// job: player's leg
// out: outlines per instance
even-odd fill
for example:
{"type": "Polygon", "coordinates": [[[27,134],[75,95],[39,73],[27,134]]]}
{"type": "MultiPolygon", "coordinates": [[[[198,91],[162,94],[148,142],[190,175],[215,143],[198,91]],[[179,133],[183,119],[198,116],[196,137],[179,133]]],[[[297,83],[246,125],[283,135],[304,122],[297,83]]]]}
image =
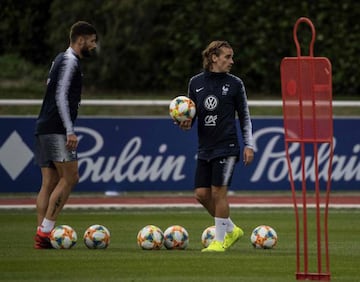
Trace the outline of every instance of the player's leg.
{"type": "MultiPolygon", "coordinates": [[[[211,187],[212,171],[212,166],[211,162],[204,160],[198,159],[197,164],[195,176],[195,197],[200,204],[202,204],[211,216],[214,218],[216,213],[215,204],[211,187]]],[[[222,243],[213,241],[208,247],[201,251],[207,251],[211,249],[213,251],[224,251],[222,243]],[[216,248],[216,250],[213,249],[216,248]]]]}
{"type": "Polygon", "coordinates": [[[215,216],[215,207],[211,191],[211,173],[212,169],[209,161],[198,159],[195,174],[195,189],[194,191],[196,200],[207,210],[209,214],[213,217],[215,216]]]}
{"type": "Polygon", "coordinates": [[[45,135],[41,135],[35,137],[35,160],[41,169],[42,182],[40,190],[37,196],[36,202],[37,216],[37,227],[35,236],[34,241],[35,241],[34,248],[39,249],[45,249],[52,248],[49,238],[49,235],[52,228],[52,223],[45,220],[45,216],[48,206],[50,196],[52,192],[57,184],[59,178],[56,170],[51,161],[51,152],[48,139],[45,135]]]}
{"type": "Polygon", "coordinates": [[[227,186],[212,186],[212,197],[214,202],[215,208],[215,240],[219,242],[223,243],[225,235],[227,229],[229,214],[229,205],[227,197],[227,186]]]}
{"type": "Polygon", "coordinates": [[[195,197],[198,202],[205,208],[212,217],[215,217],[215,205],[214,201],[212,197],[212,193],[210,188],[208,187],[199,187],[195,189],[195,197]]]}
{"type": "Polygon", "coordinates": [[[234,169],[238,158],[234,156],[228,156],[230,157],[223,158],[215,162],[214,169],[216,172],[212,173],[216,176],[221,176],[222,178],[215,179],[213,183],[222,183],[222,186],[215,186],[213,190],[217,196],[212,196],[216,199],[216,216],[215,218],[218,226],[219,240],[223,239],[223,247],[225,250],[229,248],[238,241],[238,240],[244,233],[242,229],[233,223],[230,217],[230,209],[227,196],[228,188],[231,183],[232,178],[234,169]]]}
{"type": "Polygon", "coordinates": [[[213,176],[212,181],[212,196],[214,200],[215,206],[215,226],[216,228],[215,237],[217,241],[223,242],[228,225],[230,210],[227,196],[228,188],[232,175],[236,159],[235,157],[224,157],[213,160],[212,165],[213,170],[212,173],[213,176]]]}
{"type": "Polygon", "coordinates": [[[218,159],[209,162],[211,169],[211,173],[209,173],[211,184],[210,194],[209,198],[211,198],[213,213],[215,224],[215,237],[211,244],[206,248],[201,251],[205,252],[212,251],[216,252],[220,252],[226,250],[222,247],[227,225],[227,220],[229,213],[229,208],[226,195],[227,191],[227,187],[224,185],[222,185],[223,181],[222,170],[223,163],[218,159]]]}
{"type": "Polygon", "coordinates": [[[227,187],[225,186],[214,186],[214,184],[211,188],[211,197],[214,208],[215,235],[214,239],[207,248],[203,249],[202,252],[222,252],[226,250],[223,247],[223,243],[225,235],[228,222],[227,223],[229,212],[229,208],[226,195],[227,187]]]}
{"type": "Polygon", "coordinates": [[[224,218],[228,218],[230,209],[229,210],[229,205],[227,197],[227,190],[228,190],[227,186],[215,186],[213,185],[211,189],[211,193],[213,201],[215,208],[215,217],[224,218]]]}
{"type": "Polygon", "coordinates": [[[228,185],[230,185],[234,167],[236,163],[237,157],[230,157],[220,158],[212,161],[212,183],[213,183],[211,191],[215,209],[215,238],[212,244],[209,245],[208,248],[202,251],[223,251],[227,249],[236,242],[243,233],[239,227],[235,226],[230,217],[230,209],[227,196],[228,185]]]}
{"type": "Polygon", "coordinates": [[[66,148],[66,135],[50,134],[48,135],[40,135],[36,137],[36,145],[35,156],[37,164],[41,167],[42,175],[43,179],[41,188],[37,199],[38,223],[38,227],[35,239],[35,248],[39,249],[50,248],[49,234],[55,225],[56,219],[59,213],[62,209],[70,193],[72,188],[78,181],[78,177],[77,156],[76,152],[69,152],[66,148]]]}
{"type": "Polygon", "coordinates": [[[47,211],[45,217],[47,219],[55,222],[59,214],[63,208],[68,199],[71,192],[73,188],[78,182],[79,178],[78,169],[78,161],[71,161],[69,162],[64,162],[62,163],[58,162],[54,162],[57,171],[59,175],[59,180],[51,195],[49,199],[49,203],[47,211]]]}
{"type": "MultiPolygon", "coordinates": [[[[37,202],[39,203],[38,208],[39,213],[37,218],[43,218],[41,222],[38,227],[35,237],[35,243],[34,247],[37,249],[47,249],[52,248],[49,237],[52,229],[54,228],[58,214],[59,214],[67,200],[73,187],[75,186],[78,181],[78,170],[77,161],[70,162],[62,163],[55,164],[59,175],[59,180],[51,193],[50,190],[52,189],[44,189],[39,193],[40,197],[38,197],[37,202]],[[46,208],[45,218],[42,213],[46,208]],[[48,194],[50,191],[50,195],[48,194]]],[[[48,169],[44,171],[49,172],[48,169]]]]}
{"type": "Polygon", "coordinates": [[[215,221],[215,240],[221,242],[224,249],[229,249],[244,233],[242,229],[233,223],[230,217],[230,209],[228,201],[227,194],[228,186],[214,186],[212,189],[216,208],[215,221]]]}
{"type": "Polygon", "coordinates": [[[42,182],[40,190],[37,196],[36,202],[37,214],[37,220],[38,226],[40,226],[45,216],[48,207],[49,201],[50,196],[53,191],[59,180],[59,177],[57,172],[56,169],[48,167],[43,167],[42,169],[41,167],[42,182]]]}
{"type": "Polygon", "coordinates": [[[54,168],[46,167],[41,168],[42,180],[42,184],[36,200],[37,218],[37,229],[36,234],[34,239],[35,241],[34,248],[39,249],[47,249],[52,248],[49,238],[50,232],[54,228],[54,223],[45,219],[45,215],[49,204],[49,199],[52,192],[57,184],[59,178],[57,172],[54,168]]]}

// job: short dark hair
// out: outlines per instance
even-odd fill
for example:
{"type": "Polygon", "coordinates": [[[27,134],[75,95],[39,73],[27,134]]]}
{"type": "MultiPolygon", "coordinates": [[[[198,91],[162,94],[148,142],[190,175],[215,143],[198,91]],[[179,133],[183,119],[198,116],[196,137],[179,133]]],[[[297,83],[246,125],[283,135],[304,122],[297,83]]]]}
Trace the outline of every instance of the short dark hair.
{"type": "Polygon", "coordinates": [[[97,32],[93,25],[85,21],[78,21],[71,26],[70,35],[70,42],[73,43],[74,43],[79,36],[88,35],[93,35],[93,34],[97,35],[97,32]]]}

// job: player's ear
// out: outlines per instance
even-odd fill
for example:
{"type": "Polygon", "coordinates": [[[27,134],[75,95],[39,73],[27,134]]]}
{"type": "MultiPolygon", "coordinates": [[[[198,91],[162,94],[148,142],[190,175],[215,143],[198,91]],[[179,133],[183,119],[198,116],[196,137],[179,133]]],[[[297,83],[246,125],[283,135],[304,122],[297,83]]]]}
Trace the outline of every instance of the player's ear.
{"type": "Polygon", "coordinates": [[[217,60],[218,56],[216,54],[212,54],[211,59],[211,63],[215,63],[217,60]]]}
{"type": "Polygon", "coordinates": [[[77,40],[77,42],[79,45],[83,45],[85,42],[86,41],[84,36],[79,36],[77,40]]]}

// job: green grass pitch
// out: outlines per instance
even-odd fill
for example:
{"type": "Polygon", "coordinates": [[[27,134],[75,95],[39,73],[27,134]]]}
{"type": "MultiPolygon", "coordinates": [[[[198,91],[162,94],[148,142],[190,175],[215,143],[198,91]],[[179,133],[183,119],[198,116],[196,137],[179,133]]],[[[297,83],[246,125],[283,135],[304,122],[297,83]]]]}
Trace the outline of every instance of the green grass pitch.
{"type": "MultiPolygon", "coordinates": [[[[244,208],[232,209],[232,219],[244,229],[246,235],[226,253],[201,253],[200,237],[203,230],[214,223],[208,214],[202,209],[190,208],[168,209],[78,210],[64,210],[56,224],[69,224],[77,231],[78,241],[74,248],[69,250],[33,250],[36,215],[34,210],[0,211],[1,232],[0,241],[0,281],[198,281],[277,281],[295,281],[295,232],[294,213],[292,209],[248,209],[244,208]],[[189,233],[190,243],[186,250],[174,251],[164,249],[157,251],[143,251],[137,246],[136,239],[137,232],[146,224],[154,224],[165,230],[168,226],[176,224],[184,226],[189,233]],[[109,248],[104,250],[88,250],[81,239],[85,230],[91,224],[102,224],[109,228],[111,235],[111,242],[109,248]],[[261,224],[267,224],[275,228],[279,237],[278,245],[273,250],[259,250],[252,247],[249,239],[252,229],[261,224]]],[[[329,215],[329,238],[331,281],[360,281],[358,267],[360,260],[360,246],[359,242],[360,226],[359,222],[360,210],[354,209],[331,209],[329,215]]],[[[311,235],[309,245],[311,256],[315,253],[315,242],[311,235]]],[[[316,262],[311,261],[309,271],[316,271],[316,262]]]]}

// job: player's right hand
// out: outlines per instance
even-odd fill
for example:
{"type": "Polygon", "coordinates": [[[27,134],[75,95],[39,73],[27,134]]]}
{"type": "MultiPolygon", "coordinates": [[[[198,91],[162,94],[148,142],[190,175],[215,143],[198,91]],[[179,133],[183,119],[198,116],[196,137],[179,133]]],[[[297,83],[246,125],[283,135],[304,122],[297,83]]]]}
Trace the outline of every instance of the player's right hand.
{"type": "Polygon", "coordinates": [[[67,148],[69,150],[75,150],[77,147],[78,143],[77,136],[74,134],[71,134],[67,135],[66,149],[67,148]]]}
{"type": "Polygon", "coordinates": [[[252,148],[246,147],[245,147],[243,152],[243,156],[244,160],[243,160],[245,165],[248,165],[253,161],[254,157],[254,152],[252,148]]]}
{"type": "Polygon", "coordinates": [[[184,130],[188,130],[191,129],[192,121],[191,119],[186,119],[188,120],[185,120],[181,122],[179,122],[179,127],[184,130]]]}

